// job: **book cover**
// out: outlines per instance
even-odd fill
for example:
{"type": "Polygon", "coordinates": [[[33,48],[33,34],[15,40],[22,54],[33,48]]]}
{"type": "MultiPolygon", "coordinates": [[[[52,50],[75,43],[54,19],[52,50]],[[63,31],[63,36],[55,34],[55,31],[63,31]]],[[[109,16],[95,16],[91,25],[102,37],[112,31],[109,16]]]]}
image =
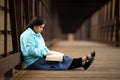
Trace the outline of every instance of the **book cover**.
{"type": "Polygon", "coordinates": [[[63,59],[64,53],[59,52],[55,51],[50,51],[48,52],[52,54],[51,55],[47,55],[46,57],[46,61],[63,61],[63,59]]]}

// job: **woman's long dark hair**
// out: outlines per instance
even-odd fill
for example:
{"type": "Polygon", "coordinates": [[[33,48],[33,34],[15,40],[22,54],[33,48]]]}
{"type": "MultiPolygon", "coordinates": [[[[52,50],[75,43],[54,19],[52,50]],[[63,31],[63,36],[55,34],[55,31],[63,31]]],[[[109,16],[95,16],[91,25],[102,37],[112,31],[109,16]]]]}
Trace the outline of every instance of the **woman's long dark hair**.
{"type": "Polygon", "coordinates": [[[38,26],[46,23],[45,19],[44,19],[41,17],[36,17],[30,21],[26,28],[26,29],[29,28],[33,29],[34,26],[38,26]]]}

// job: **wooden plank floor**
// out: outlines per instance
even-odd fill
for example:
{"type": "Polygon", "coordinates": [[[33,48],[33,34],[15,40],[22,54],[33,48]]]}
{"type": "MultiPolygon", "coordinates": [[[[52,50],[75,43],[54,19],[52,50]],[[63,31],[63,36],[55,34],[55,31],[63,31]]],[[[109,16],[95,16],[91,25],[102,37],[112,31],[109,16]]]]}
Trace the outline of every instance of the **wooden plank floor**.
{"type": "Polygon", "coordinates": [[[74,70],[65,70],[60,71],[56,70],[52,71],[52,70],[47,71],[41,70],[23,70],[18,73],[12,80],[120,80],[120,48],[116,48],[108,45],[95,42],[81,41],[61,41],[57,43],[52,47],[50,49],[62,52],[71,57],[78,57],[83,56],[92,51],[93,50],[97,51],[96,52],[96,57],[94,62],[90,67],[88,70],[83,70],[83,68],[79,68],[74,70]]]}

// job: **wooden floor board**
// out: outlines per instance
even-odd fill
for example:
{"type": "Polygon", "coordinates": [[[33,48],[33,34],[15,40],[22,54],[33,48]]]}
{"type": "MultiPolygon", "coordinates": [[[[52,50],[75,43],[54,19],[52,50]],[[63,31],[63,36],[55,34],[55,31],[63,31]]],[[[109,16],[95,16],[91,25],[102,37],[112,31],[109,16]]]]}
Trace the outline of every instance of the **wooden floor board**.
{"type": "Polygon", "coordinates": [[[95,42],[77,41],[70,41],[72,42],[66,41],[62,41],[57,43],[52,47],[50,49],[62,52],[71,57],[78,57],[86,55],[93,50],[97,51],[96,52],[96,57],[94,62],[90,67],[88,70],[83,70],[83,68],[79,68],[74,70],[60,70],[62,71],[56,70],[53,71],[51,70],[46,71],[42,70],[23,70],[18,73],[12,80],[120,80],[120,48],[116,48],[108,45],[95,42]]]}

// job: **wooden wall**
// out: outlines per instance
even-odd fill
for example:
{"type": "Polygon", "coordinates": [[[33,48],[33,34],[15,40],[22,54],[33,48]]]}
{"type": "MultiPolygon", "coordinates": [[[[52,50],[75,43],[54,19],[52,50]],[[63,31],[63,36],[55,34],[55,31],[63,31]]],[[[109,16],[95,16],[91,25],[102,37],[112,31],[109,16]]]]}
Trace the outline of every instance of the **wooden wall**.
{"type": "MultiPolygon", "coordinates": [[[[2,34],[3,38],[0,38],[4,41],[2,43],[4,47],[2,52],[0,56],[1,56],[0,61],[0,79],[4,77],[5,78],[9,78],[7,77],[13,76],[13,70],[16,69],[21,69],[22,67],[21,55],[20,50],[19,38],[21,33],[22,33],[31,19],[37,16],[40,16],[46,19],[47,23],[45,27],[45,29],[43,33],[42,33],[44,38],[47,43],[48,44],[52,43],[55,39],[60,38],[61,34],[61,32],[58,19],[57,13],[52,13],[53,10],[55,10],[51,8],[51,0],[2,0],[2,6],[0,6],[0,10],[4,11],[3,12],[2,16],[4,17],[3,20],[4,24],[1,30],[0,31],[0,37],[2,34]],[[10,48],[6,48],[8,47],[8,42],[11,42],[11,48],[12,49],[8,50],[10,48]],[[10,39],[8,35],[10,35],[11,38],[10,39]],[[9,25],[8,23],[9,21],[9,25]],[[9,30],[8,28],[9,26],[9,30]],[[6,65],[3,65],[4,64],[6,65]]],[[[1,14],[0,16],[1,18],[1,14]]]]}
{"type": "Polygon", "coordinates": [[[120,6],[119,0],[110,0],[108,3],[103,6],[88,19],[81,25],[80,24],[81,28],[76,32],[76,39],[87,40],[92,40],[96,41],[103,42],[117,46],[120,46],[120,27],[119,22],[120,24],[120,18],[119,20],[120,15],[119,4],[120,6]]]}

